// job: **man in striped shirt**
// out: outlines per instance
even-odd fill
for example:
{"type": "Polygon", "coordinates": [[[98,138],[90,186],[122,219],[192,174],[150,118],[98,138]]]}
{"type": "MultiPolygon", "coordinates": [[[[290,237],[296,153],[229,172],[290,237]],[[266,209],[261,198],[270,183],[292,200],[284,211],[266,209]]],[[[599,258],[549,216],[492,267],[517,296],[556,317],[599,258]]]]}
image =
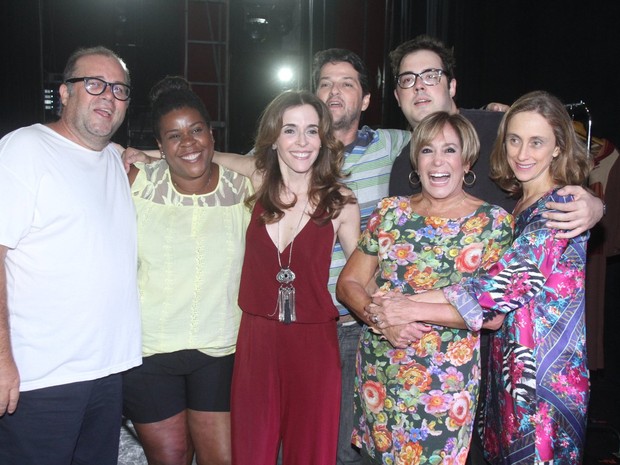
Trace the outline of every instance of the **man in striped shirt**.
{"type": "MultiPolygon", "coordinates": [[[[370,89],[368,72],[360,57],[351,51],[343,49],[328,49],[317,53],[314,58],[313,77],[316,95],[329,107],[332,116],[335,136],[345,145],[345,158],[343,171],[349,175],[344,181],[357,197],[361,213],[361,225],[364,229],[368,219],[380,199],[388,196],[389,179],[393,161],[410,140],[410,132],[391,129],[372,129],[367,126],[359,127],[362,112],[370,105],[370,89]]],[[[335,288],[338,277],[346,261],[342,248],[337,241],[333,253],[328,286],[340,314],[338,333],[342,367],[342,392],[337,464],[361,464],[361,456],[351,444],[351,435],[353,428],[353,395],[355,375],[355,357],[362,325],[335,299],[335,288]]]]}

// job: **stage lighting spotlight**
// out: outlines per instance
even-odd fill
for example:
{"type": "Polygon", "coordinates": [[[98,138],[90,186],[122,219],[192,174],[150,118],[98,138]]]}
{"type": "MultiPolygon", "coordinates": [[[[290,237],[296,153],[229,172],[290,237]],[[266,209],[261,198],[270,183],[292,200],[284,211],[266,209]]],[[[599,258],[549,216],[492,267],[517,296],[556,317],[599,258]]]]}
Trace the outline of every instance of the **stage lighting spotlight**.
{"type": "Polygon", "coordinates": [[[288,66],[283,66],[278,69],[277,74],[278,81],[282,84],[287,84],[293,81],[294,76],[294,72],[292,68],[288,66]]]}

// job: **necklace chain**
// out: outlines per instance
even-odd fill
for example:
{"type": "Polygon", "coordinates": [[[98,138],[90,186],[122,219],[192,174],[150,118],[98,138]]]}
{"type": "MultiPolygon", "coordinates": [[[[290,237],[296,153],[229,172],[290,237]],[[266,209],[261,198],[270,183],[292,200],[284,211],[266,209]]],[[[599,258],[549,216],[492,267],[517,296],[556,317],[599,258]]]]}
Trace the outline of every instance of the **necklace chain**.
{"type": "MultiPolygon", "coordinates": [[[[456,209],[462,205],[466,199],[467,198],[465,192],[463,192],[463,196],[460,202],[454,206],[451,206],[447,208],[442,211],[438,212],[438,214],[442,214],[446,211],[452,208],[456,209]]],[[[432,207],[431,203],[429,199],[423,195],[422,196],[424,200],[425,200],[427,205],[425,209],[426,211],[426,215],[424,215],[428,217],[431,216],[430,213],[430,208],[432,207]]],[[[438,216],[436,215],[431,215],[434,216],[438,216]]]]}
{"type": "Polygon", "coordinates": [[[278,320],[286,325],[296,321],[295,290],[293,283],[296,277],[294,272],[290,268],[292,260],[294,242],[297,236],[309,202],[309,196],[304,206],[291,241],[290,246],[288,265],[285,267],[282,266],[280,249],[279,248],[279,233],[281,218],[278,222],[277,227],[277,238],[276,249],[278,261],[280,268],[275,278],[280,284],[275,312],[278,311],[278,320]]]}
{"type": "MultiPolygon", "coordinates": [[[[176,190],[180,193],[184,195],[203,195],[209,192],[206,192],[202,194],[190,193],[192,194],[186,194],[180,191],[182,190],[177,182],[173,181],[172,182],[176,190]]],[[[214,168],[212,164],[209,171],[209,173],[205,186],[204,185],[205,190],[208,189],[209,184],[210,184],[214,168]]],[[[171,179],[172,181],[172,176],[171,179]]]]}
{"type": "Polygon", "coordinates": [[[555,185],[540,191],[533,194],[529,194],[527,197],[522,193],[521,197],[518,200],[513,210],[514,213],[520,212],[528,208],[535,203],[541,198],[548,192],[553,189],[557,187],[555,185]]]}
{"type": "MultiPolygon", "coordinates": [[[[277,237],[276,235],[277,243],[276,245],[278,262],[281,270],[281,273],[283,269],[290,270],[291,261],[292,261],[293,248],[295,239],[299,231],[300,226],[303,219],[304,218],[309,201],[309,197],[305,204],[296,227],[296,229],[292,240],[291,240],[289,256],[288,264],[285,269],[282,267],[281,258],[281,253],[279,247],[279,239],[280,221],[278,221],[277,226],[277,237]]],[[[294,273],[290,272],[292,275],[291,283],[295,277],[294,273]]],[[[277,278],[279,282],[281,280],[277,278]]],[[[280,273],[277,274],[280,276],[280,273]]]]}

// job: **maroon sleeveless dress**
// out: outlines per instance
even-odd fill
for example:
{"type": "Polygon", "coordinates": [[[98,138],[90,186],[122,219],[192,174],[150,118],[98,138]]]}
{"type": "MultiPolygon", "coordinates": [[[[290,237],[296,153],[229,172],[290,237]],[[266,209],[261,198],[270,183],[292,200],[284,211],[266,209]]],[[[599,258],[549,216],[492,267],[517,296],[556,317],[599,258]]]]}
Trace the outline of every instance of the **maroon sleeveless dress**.
{"type": "MultiPolygon", "coordinates": [[[[297,275],[293,283],[296,294],[296,322],[286,324],[278,320],[277,300],[280,283],[275,279],[279,269],[277,249],[259,218],[264,209],[257,202],[246,235],[246,247],[238,302],[243,312],[237,344],[231,399],[233,465],[274,465],[281,440],[283,451],[283,462],[299,465],[333,465],[336,460],[341,382],[336,323],[338,314],[327,288],[334,238],[332,222],[320,226],[311,220],[298,232],[294,242],[290,269],[297,275]]],[[[281,254],[282,265],[289,264],[290,244],[281,254]]]]}

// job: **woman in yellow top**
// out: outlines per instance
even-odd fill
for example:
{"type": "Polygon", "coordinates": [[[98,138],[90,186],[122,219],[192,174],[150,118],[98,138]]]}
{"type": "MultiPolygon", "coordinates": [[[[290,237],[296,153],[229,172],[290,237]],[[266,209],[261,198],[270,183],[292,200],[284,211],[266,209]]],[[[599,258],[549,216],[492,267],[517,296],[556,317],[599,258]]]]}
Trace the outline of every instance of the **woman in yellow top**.
{"type": "Polygon", "coordinates": [[[249,180],[212,162],[214,142],[205,107],[183,78],[167,77],[155,85],[151,93],[154,134],[163,158],[159,162],[133,165],[129,173],[138,219],[138,279],[142,311],[143,365],[127,372],[124,381],[124,413],[133,422],[149,463],[166,464],[191,464],[195,452],[197,464],[230,463],[230,387],[234,354],[240,316],[237,300],[246,228],[251,214],[243,202],[253,193],[249,180]]]}

